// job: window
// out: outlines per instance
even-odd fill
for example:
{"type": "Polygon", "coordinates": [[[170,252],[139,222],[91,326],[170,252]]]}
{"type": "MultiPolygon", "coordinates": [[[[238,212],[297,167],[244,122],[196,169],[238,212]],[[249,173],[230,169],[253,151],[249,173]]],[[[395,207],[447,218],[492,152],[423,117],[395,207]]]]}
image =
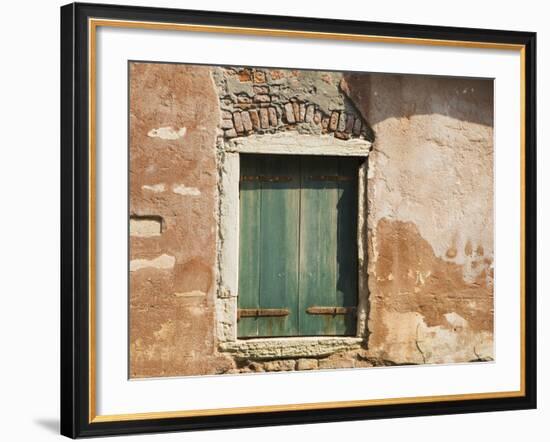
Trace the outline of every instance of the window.
{"type": "Polygon", "coordinates": [[[325,336],[355,336],[356,330],[357,282],[357,181],[360,159],[353,157],[305,156],[240,154],[240,198],[238,312],[238,337],[325,336]]]}

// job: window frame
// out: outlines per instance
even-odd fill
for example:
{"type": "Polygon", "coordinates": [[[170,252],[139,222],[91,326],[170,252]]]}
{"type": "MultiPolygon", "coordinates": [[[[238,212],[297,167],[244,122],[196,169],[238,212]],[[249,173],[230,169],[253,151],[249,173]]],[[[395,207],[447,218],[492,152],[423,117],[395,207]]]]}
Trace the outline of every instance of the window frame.
{"type": "Polygon", "coordinates": [[[367,258],[367,182],[368,156],[373,143],[362,139],[342,140],[329,135],[315,135],[286,132],[273,134],[254,135],[226,140],[220,139],[218,160],[219,180],[218,242],[216,316],[216,332],[219,351],[230,353],[237,357],[253,359],[267,359],[275,357],[326,356],[340,351],[358,349],[368,335],[367,323],[368,315],[367,258]],[[238,338],[238,326],[237,322],[239,265],[239,233],[240,227],[239,208],[240,154],[349,156],[364,158],[358,168],[357,193],[358,197],[357,234],[358,271],[356,330],[355,336],[303,336],[281,337],[256,337],[238,338]]]}

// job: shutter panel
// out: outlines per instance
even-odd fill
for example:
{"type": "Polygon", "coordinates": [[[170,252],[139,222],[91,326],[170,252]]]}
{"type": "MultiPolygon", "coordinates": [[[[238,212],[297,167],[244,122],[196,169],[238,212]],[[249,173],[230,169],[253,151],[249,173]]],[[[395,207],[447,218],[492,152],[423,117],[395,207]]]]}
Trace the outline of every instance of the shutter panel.
{"type": "Polygon", "coordinates": [[[356,318],[354,314],[357,300],[357,248],[356,244],[357,232],[357,177],[358,161],[353,158],[336,158],[317,157],[309,159],[305,157],[302,162],[302,187],[300,231],[300,335],[354,335],[356,318]]]}
{"type": "Polygon", "coordinates": [[[318,335],[355,335],[357,291],[357,159],[347,158],[270,155],[241,155],[240,214],[239,320],[238,337],[318,335]]]}
{"type": "Polygon", "coordinates": [[[243,155],[241,162],[241,226],[240,255],[247,254],[247,259],[241,259],[241,266],[251,266],[252,273],[240,266],[239,279],[239,309],[259,308],[255,316],[240,317],[238,328],[240,337],[255,336],[294,336],[298,334],[298,250],[300,186],[299,163],[295,157],[252,155],[243,155]],[[250,235],[248,224],[258,225],[250,235]],[[254,196],[244,195],[252,192],[254,196]],[[256,243],[250,242],[253,237],[256,243]],[[289,313],[283,315],[285,309],[289,313]]]}
{"type": "MultiPolygon", "coordinates": [[[[240,198],[239,273],[238,309],[259,309],[260,254],[260,218],[261,196],[261,186],[259,181],[242,181],[242,175],[247,174],[252,176],[260,174],[259,163],[249,156],[242,155],[240,161],[241,177],[239,194],[240,198]]],[[[238,322],[238,337],[249,337],[258,335],[258,321],[253,317],[241,317],[238,322]]]]}

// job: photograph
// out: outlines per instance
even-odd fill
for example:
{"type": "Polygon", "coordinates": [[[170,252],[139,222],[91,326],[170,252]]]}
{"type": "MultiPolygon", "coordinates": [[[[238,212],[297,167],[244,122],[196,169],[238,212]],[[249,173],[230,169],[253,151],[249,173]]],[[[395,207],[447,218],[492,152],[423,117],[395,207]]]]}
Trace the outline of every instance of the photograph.
{"type": "Polygon", "coordinates": [[[349,16],[345,19],[168,8],[75,3],[61,7],[61,88],[60,375],[61,433],[71,438],[179,431],[191,431],[533,409],[537,407],[536,310],[536,32],[518,30],[455,26],[447,23],[413,24],[349,16]]]}
{"type": "Polygon", "coordinates": [[[344,72],[246,66],[221,66],[129,61],[129,378],[136,378],[362,368],[424,364],[485,363],[494,361],[493,328],[494,192],[493,79],[357,72],[344,72]]]}

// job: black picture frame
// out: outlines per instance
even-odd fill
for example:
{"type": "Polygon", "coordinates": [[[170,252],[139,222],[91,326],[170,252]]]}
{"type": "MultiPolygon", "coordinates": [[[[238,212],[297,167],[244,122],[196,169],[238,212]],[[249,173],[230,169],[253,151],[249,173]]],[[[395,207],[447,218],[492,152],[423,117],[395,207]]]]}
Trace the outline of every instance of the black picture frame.
{"type": "Polygon", "coordinates": [[[72,3],[61,8],[61,434],[72,438],[109,435],[260,426],[465,413],[536,408],[536,125],[536,33],[526,32],[336,20],[140,7],[72,3]],[[94,422],[90,420],[89,335],[90,331],[89,286],[90,245],[88,240],[90,191],[88,177],[89,164],[88,147],[89,132],[88,21],[90,17],[109,19],[267,29],[382,36],[522,45],[524,49],[525,112],[524,129],[524,263],[524,396],[446,401],[298,410],[205,416],[94,422]]]}

